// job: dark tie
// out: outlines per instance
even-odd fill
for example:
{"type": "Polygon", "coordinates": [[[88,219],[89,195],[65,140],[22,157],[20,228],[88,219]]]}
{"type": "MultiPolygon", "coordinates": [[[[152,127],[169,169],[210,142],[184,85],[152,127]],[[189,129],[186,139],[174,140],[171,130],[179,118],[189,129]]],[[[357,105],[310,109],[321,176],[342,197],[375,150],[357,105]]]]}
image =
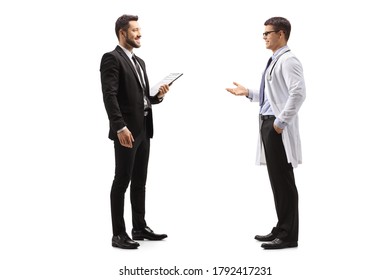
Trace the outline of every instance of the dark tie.
{"type": "Polygon", "coordinates": [[[132,58],[136,68],[137,74],[138,72],[139,79],[141,83],[142,88],[145,89],[145,85],[142,76],[140,67],[135,57],[135,55],[133,55],[132,58]]]}
{"type": "Polygon", "coordinates": [[[133,55],[132,58],[136,68],[143,91],[144,99],[144,108],[145,110],[151,108],[151,105],[149,99],[146,97],[145,92],[145,85],[143,77],[141,73],[141,69],[135,57],[135,55],[133,55]]]}
{"type": "Polygon", "coordinates": [[[264,94],[265,86],[265,77],[266,71],[272,61],[272,57],[270,57],[268,61],[267,65],[263,73],[260,87],[260,106],[262,107],[264,103],[265,97],[265,92],[264,94]]]}

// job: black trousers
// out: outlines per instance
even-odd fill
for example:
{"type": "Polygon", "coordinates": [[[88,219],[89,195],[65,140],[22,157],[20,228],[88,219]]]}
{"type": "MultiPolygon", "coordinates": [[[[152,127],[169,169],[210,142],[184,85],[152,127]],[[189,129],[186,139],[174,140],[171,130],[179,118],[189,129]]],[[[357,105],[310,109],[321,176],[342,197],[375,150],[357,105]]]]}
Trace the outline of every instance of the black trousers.
{"type": "Polygon", "coordinates": [[[273,230],[277,237],[285,241],[298,241],[298,227],[299,223],[298,218],[298,192],[296,187],[292,164],[288,163],[284,146],[282,140],[281,134],[278,134],[273,127],[273,125],[275,118],[271,118],[263,121],[260,130],[265,152],[265,154],[270,182],[272,188],[278,221],[273,230]]]}
{"type": "Polygon", "coordinates": [[[150,148],[150,139],[147,135],[145,128],[144,131],[137,136],[133,144],[133,148],[127,148],[121,145],[118,139],[114,140],[115,158],[115,175],[112,186],[110,195],[111,205],[111,211],[113,235],[117,235],[126,232],[124,217],[124,211],[125,193],[131,180],[130,189],[130,198],[132,213],[132,221],[133,229],[137,230],[142,229],[146,226],[145,215],[145,188],[146,182],[150,148]]]}

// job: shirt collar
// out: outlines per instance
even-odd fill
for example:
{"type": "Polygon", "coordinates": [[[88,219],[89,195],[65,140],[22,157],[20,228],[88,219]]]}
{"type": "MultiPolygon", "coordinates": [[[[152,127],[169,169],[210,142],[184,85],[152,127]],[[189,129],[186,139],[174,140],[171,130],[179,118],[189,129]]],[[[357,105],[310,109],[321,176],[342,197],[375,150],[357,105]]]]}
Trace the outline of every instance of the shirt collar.
{"type": "Polygon", "coordinates": [[[119,44],[119,47],[123,48],[122,49],[130,59],[133,57],[134,53],[125,48],[119,44]]]}
{"type": "Polygon", "coordinates": [[[285,46],[284,46],[280,48],[272,55],[272,59],[273,59],[279,55],[280,53],[289,48],[286,44],[285,46]]]}

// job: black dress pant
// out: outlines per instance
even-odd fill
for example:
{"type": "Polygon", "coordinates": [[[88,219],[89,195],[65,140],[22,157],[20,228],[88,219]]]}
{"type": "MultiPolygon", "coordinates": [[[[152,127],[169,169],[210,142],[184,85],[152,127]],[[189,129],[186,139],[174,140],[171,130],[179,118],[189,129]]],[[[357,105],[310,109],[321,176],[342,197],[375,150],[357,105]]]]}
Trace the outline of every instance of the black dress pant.
{"type": "Polygon", "coordinates": [[[133,143],[133,148],[128,148],[121,145],[118,139],[114,140],[115,156],[115,175],[112,186],[110,195],[111,205],[111,211],[113,235],[117,235],[126,232],[124,217],[124,211],[125,193],[131,180],[130,189],[130,200],[131,204],[133,229],[137,230],[145,228],[146,224],[145,219],[145,186],[147,178],[147,174],[150,146],[150,139],[147,135],[145,128],[144,131],[138,135],[133,143]]]}
{"type": "Polygon", "coordinates": [[[277,237],[285,241],[298,241],[298,192],[295,183],[295,181],[292,164],[288,163],[284,146],[282,140],[282,136],[275,131],[273,125],[275,118],[270,118],[263,121],[260,131],[265,151],[265,154],[270,182],[272,188],[278,221],[273,230],[277,237]]]}

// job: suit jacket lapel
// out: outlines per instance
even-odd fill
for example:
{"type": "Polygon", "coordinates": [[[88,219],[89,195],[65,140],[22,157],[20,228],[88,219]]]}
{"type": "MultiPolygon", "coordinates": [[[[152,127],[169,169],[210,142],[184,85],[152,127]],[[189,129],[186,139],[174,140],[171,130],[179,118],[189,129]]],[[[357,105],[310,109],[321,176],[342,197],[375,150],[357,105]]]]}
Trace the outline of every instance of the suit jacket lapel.
{"type": "Polygon", "coordinates": [[[117,46],[115,50],[123,57],[130,67],[132,69],[133,73],[137,79],[137,80],[140,84],[139,78],[138,80],[138,75],[135,68],[133,64],[130,60],[127,54],[123,51],[121,47],[117,46]]]}
{"type": "MultiPolygon", "coordinates": [[[[142,86],[140,80],[139,80],[137,72],[133,64],[127,54],[123,51],[121,47],[117,46],[115,50],[124,58],[129,65],[132,70],[134,75],[135,75],[136,79],[141,87],[142,89],[142,86]]],[[[146,89],[145,89],[148,96],[149,96],[149,85],[147,76],[144,64],[140,62],[137,56],[135,56],[141,67],[143,71],[146,87],[146,89]]]]}

